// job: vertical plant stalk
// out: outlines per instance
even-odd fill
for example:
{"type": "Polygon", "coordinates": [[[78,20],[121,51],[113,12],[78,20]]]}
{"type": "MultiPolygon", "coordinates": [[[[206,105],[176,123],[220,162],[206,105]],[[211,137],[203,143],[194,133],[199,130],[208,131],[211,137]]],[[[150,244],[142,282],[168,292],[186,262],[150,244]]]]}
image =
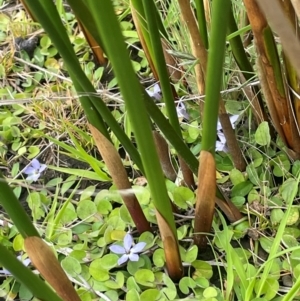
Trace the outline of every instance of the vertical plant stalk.
{"type": "Polygon", "coordinates": [[[168,224],[164,218],[158,210],[156,214],[158,224],[160,228],[160,229],[164,229],[164,231],[160,231],[161,238],[164,246],[164,251],[166,259],[166,264],[170,277],[172,274],[175,280],[179,281],[183,276],[183,269],[179,270],[176,263],[181,261],[180,253],[179,250],[179,246],[177,242],[177,238],[171,230],[168,224]]]}
{"type": "MultiPolygon", "coordinates": [[[[258,58],[256,63],[261,86],[265,99],[272,99],[272,95],[268,83],[260,58],[258,58]]],[[[270,101],[268,104],[268,108],[271,118],[276,130],[284,144],[287,145],[287,143],[282,127],[280,126],[280,122],[276,108],[273,102],[270,101]]]]}
{"type": "Polygon", "coordinates": [[[81,301],[72,284],[63,270],[61,266],[50,247],[40,238],[35,236],[25,238],[24,243],[25,249],[29,256],[33,264],[40,272],[43,277],[55,290],[60,297],[65,301],[81,301]]]}
{"type": "MultiPolygon", "coordinates": [[[[258,52],[260,61],[260,77],[264,76],[266,84],[267,84],[270,98],[265,98],[270,111],[273,111],[273,115],[277,115],[273,121],[275,127],[278,132],[281,132],[281,127],[285,138],[284,141],[287,142],[286,146],[292,150],[295,155],[294,160],[300,157],[300,147],[299,143],[300,141],[293,115],[293,112],[287,95],[286,86],[282,76],[281,67],[274,38],[265,18],[256,2],[249,0],[244,0],[244,2],[255,39],[257,52],[258,52]]],[[[272,4],[275,4],[275,0],[272,4]]]]}
{"type": "Polygon", "coordinates": [[[130,4],[131,8],[131,12],[134,24],[136,28],[139,38],[139,40],[141,44],[148,62],[151,70],[152,70],[154,78],[158,79],[158,77],[150,51],[150,50],[145,39],[145,35],[144,32],[146,29],[142,27],[146,25],[143,25],[144,20],[141,18],[143,18],[139,12],[133,4],[131,0],[130,4]]]}
{"type": "MultiPolygon", "coordinates": [[[[205,81],[204,77],[206,73],[207,57],[207,51],[203,40],[200,36],[196,20],[190,6],[190,2],[186,0],[178,0],[182,16],[188,28],[190,35],[192,51],[193,54],[199,61],[195,66],[196,81],[199,94],[203,96],[205,89],[205,81]]],[[[200,107],[201,113],[203,108],[200,101],[200,107]]]]}
{"type": "Polygon", "coordinates": [[[196,200],[195,218],[194,233],[194,243],[198,246],[200,250],[204,250],[207,245],[207,239],[206,235],[211,232],[212,222],[215,208],[216,180],[216,171],[215,160],[212,154],[208,151],[202,150],[199,157],[200,165],[198,175],[199,180],[200,178],[196,200]]]}
{"type": "Polygon", "coordinates": [[[124,99],[140,153],[145,171],[145,175],[149,185],[153,201],[157,211],[157,215],[163,219],[158,218],[158,223],[161,235],[163,239],[164,248],[169,275],[172,279],[177,280],[181,278],[183,274],[183,268],[180,258],[176,227],[172,210],[167,191],[163,174],[155,147],[151,127],[141,91],[141,88],[131,64],[121,31],[120,26],[116,18],[111,0],[102,0],[100,3],[93,0],[86,1],[91,14],[95,21],[106,52],[111,63],[124,99]],[[106,26],[109,22],[110,26],[106,26]]]}
{"type": "MultiPolygon", "coordinates": [[[[149,41],[148,48],[151,49],[152,57],[151,57],[154,63],[155,70],[159,80],[166,108],[167,115],[170,123],[179,136],[182,138],[181,129],[178,118],[174,101],[174,97],[177,98],[177,94],[173,86],[170,81],[168,69],[167,68],[162,45],[157,18],[157,13],[155,5],[153,0],[142,0],[143,3],[148,32],[149,34],[149,41]]],[[[195,184],[192,172],[187,165],[184,160],[179,159],[179,161],[183,176],[185,184],[191,188],[195,188],[195,184]]]]}
{"type": "Polygon", "coordinates": [[[231,5],[231,0],[213,1],[213,8],[214,16],[212,20],[212,28],[209,54],[207,68],[207,78],[206,95],[203,118],[203,133],[200,157],[199,162],[200,166],[198,176],[199,181],[195,217],[195,224],[194,228],[195,234],[194,240],[196,245],[201,249],[205,249],[207,245],[206,233],[210,232],[212,224],[215,202],[216,169],[214,156],[215,152],[216,133],[219,107],[220,91],[222,79],[222,72],[225,54],[225,47],[227,26],[231,5]]]}
{"type": "Polygon", "coordinates": [[[175,170],[171,161],[169,148],[167,143],[165,139],[157,132],[153,131],[154,142],[155,142],[157,152],[160,159],[160,163],[163,171],[166,177],[170,180],[174,182],[175,182],[177,175],[176,171],[175,170]]]}
{"type": "MultiPolygon", "coordinates": [[[[189,0],[178,0],[180,7],[183,19],[184,19],[190,33],[191,39],[192,51],[194,56],[200,61],[201,68],[198,63],[195,67],[197,86],[200,94],[204,94],[205,81],[204,78],[206,76],[207,62],[207,50],[206,50],[203,42],[202,37],[200,37],[195,17],[191,9],[189,0]]],[[[225,105],[223,100],[220,96],[220,108],[219,115],[221,124],[226,138],[227,144],[232,156],[232,159],[236,168],[240,170],[245,170],[246,166],[246,163],[241,150],[238,144],[236,136],[231,124],[229,117],[225,109],[225,105]]],[[[200,101],[200,111],[202,115],[203,109],[202,105],[200,101]]]]}
{"type": "Polygon", "coordinates": [[[196,9],[197,15],[198,26],[200,34],[201,38],[202,37],[205,48],[208,49],[208,39],[206,23],[206,16],[205,18],[206,11],[204,5],[203,0],[195,0],[196,9]]]}
{"type": "Polygon", "coordinates": [[[140,234],[146,231],[152,232],[150,225],[146,218],[140,205],[134,193],[127,191],[132,189],[130,182],[129,182],[127,174],[123,165],[120,157],[117,151],[111,142],[94,127],[89,123],[89,127],[94,139],[98,149],[107,167],[115,185],[120,192],[125,205],[129,212],[137,229],[140,234]]]}
{"type": "Polygon", "coordinates": [[[210,32],[211,24],[211,1],[209,0],[202,0],[204,5],[205,17],[207,25],[208,32],[210,32]]]}
{"type": "MultiPolygon", "coordinates": [[[[234,58],[242,74],[246,81],[249,81],[255,74],[251,64],[250,64],[241,39],[239,35],[234,37],[229,40],[234,58]]],[[[259,90],[255,85],[253,88],[254,93],[249,91],[249,95],[251,93],[252,97],[248,98],[252,101],[250,102],[252,109],[252,111],[255,117],[257,125],[264,121],[270,122],[269,121],[268,117],[264,109],[263,101],[259,90]]],[[[233,14],[232,7],[229,18],[228,31],[228,35],[238,31],[238,28],[233,14]]],[[[247,90],[252,90],[251,87],[247,90]]],[[[273,127],[269,124],[270,128],[273,127]]]]}
{"type": "MultiPolygon", "coordinates": [[[[297,74],[297,72],[294,67],[289,58],[284,54],[285,52],[283,51],[283,57],[285,65],[286,71],[287,80],[289,84],[294,91],[290,92],[290,96],[293,102],[294,110],[297,121],[298,130],[299,132],[300,120],[300,97],[299,99],[300,91],[300,82],[299,77],[297,74]]],[[[292,27],[292,32],[296,33],[297,39],[299,42],[299,30],[300,30],[298,22],[296,21],[297,19],[296,13],[292,4],[290,1],[285,1],[280,3],[284,10],[286,16],[290,22],[290,23],[292,27]]]]}
{"type": "MultiPolygon", "coordinates": [[[[181,81],[183,78],[183,85],[185,86],[187,90],[189,89],[187,81],[184,78],[183,71],[178,65],[175,58],[167,52],[167,45],[165,40],[161,38],[161,43],[165,60],[168,67],[168,73],[171,77],[172,81],[177,82],[181,81]]],[[[184,181],[184,184],[188,187],[192,189],[196,189],[196,186],[193,173],[186,162],[185,161],[181,156],[178,156],[179,163],[182,173],[184,181]]],[[[175,89],[173,85],[171,86],[174,97],[174,100],[180,99],[179,98],[175,89]]],[[[181,139],[182,139],[181,130],[179,125],[178,133],[181,139]]]]}
{"type": "Polygon", "coordinates": [[[85,27],[81,24],[79,20],[78,19],[78,23],[92,51],[94,55],[94,57],[97,61],[97,62],[103,66],[106,66],[107,62],[107,59],[105,58],[103,50],[101,48],[95,40],[94,38],[85,27]]]}

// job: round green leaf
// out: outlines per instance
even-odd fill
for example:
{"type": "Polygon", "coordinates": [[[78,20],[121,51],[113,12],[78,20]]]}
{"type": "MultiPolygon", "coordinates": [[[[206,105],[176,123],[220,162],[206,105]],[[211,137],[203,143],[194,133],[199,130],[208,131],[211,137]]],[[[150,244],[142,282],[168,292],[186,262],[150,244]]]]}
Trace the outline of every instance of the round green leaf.
{"type": "Polygon", "coordinates": [[[271,139],[269,130],[269,126],[268,122],[265,121],[261,123],[260,124],[257,129],[255,133],[255,139],[256,143],[262,146],[269,146],[271,139]]]}
{"type": "Polygon", "coordinates": [[[200,277],[205,277],[206,279],[210,279],[212,276],[213,275],[212,266],[208,263],[204,261],[198,260],[197,260],[193,262],[192,265],[196,270],[195,272],[195,276],[200,277]]]}
{"type": "Polygon", "coordinates": [[[176,187],[173,192],[173,195],[172,193],[174,203],[179,207],[183,209],[187,209],[189,207],[187,206],[194,203],[194,201],[195,197],[193,192],[190,189],[186,187],[180,186],[181,187],[176,187]]]}
{"type": "Polygon", "coordinates": [[[210,287],[206,288],[203,292],[203,296],[206,298],[212,298],[217,297],[218,293],[218,291],[213,287],[210,287]]]}
{"type": "Polygon", "coordinates": [[[140,297],[138,293],[135,289],[129,289],[126,294],[126,296],[125,300],[128,301],[140,301],[140,297]]]}
{"type": "Polygon", "coordinates": [[[90,218],[94,216],[93,215],[97,213],[97,209],[95,203],[89,200],[83,200],[81,201],[80,201],[77,208],[77,212],[78,216],[80,219],[90,221],[94,219],[90,218]]]}
{"type": "Polygon", "coordinates": [[[77,261],[74,257],[68,256],[69,257],[65,257],[61,262],[61,264],[66,273],[73,277],[74,277],[78,276],[81,272],[81,266],[78,260],[77,261]]]}
{"type": "Polygon", "coordinates": [[[145,290],[145,291],[141,293],[140,297],[140,301],[154,301],[159,300],[159,298],[161,294],[159,290],[157,289],[149,289],[145,290]]]}
{"type": "Polygon", "coordinates": [[[232,188],[231,195],[232,197],[236,197],[239,196],[244,197],[252,190],[253,186],[253,185],[250,181],[246,181],[238,184],[232,188]]]}
{"type": "Polygon", "coordinates": [[[193,246],[189,248],[186,252],[185,257],[185,262],[190,263],[191,263],[197,259],[198,251],[198,247],[195,245],[193,245],[193,246]]]}
{"type": "Polygon", "coordinates": [[[293,225],[298,222],[299,218],[299,209],[295,207],[293,207],[290,209],[290,213],[288,217],[286,225],[287,224],[289,226],[293,225]]]}
{"type": "Polygon", "coordinates": [[[281,221],[284,215],[284,213],[282,209],[276,208],[271,210],[271,214],[270,219],[273,225],[275,226],[279,224],[280,224],[281,221]]]}
{"type": "Polygon", "coordinates": [[[106,254],[108,255],[104,255],[102,258],[98,259],[102,269],[107,270],[109,270],[117,266],[117,262],[119,257],[115,254],[106,254]]]}
{"type": "Polygon", "coordinates": [[[13,242],[13,247],[14,251],[22,251],[24,248],[24,238],[19,234],[18,234],[14,237],[13,242]]]}
{"type": "Polygon", "coordinates": [[[70,244],[72,240],[72,233],[71,229],[64,229],[63,232],[58,235],[57,240],[57,244],[61,246],[66,246],[70,244]]]}
{"type": "Polygon", "coordinates": [[[90,197],[94,194],[95,190],[95,186],[90,186],[86,188],[81,192],[80,201],[88,199],[90,199],[90,197]]]}
{"type": "Polygon", "coordinates": [[[153,262],[155,266],[159,267],[163,267],[165,263],[165,255],[163,249],[156,249],[153,254],[153,262]]]}
{"type": "Polygon", "coordinates": [[[282,237],[282,241],[285,247],[288,248],[295,247],[299,245],[298,241],[297,240],[294,236],[290,235],[283,235],[282,237]]]}
{"type": "Polygon", "coordinates": [[[230,179],[233,185],[236,185],[240,183],[245,181],[245,177],[244,176],[238,169],[235,168],[231,170],[230,175],[230,179]]]}
{"type": "Polygon", "coordinates": [[[95,203],[97,207],[97,211],[101,214],[106,215],[108,215],[112,209],[112,205],[111,202],[105,199],[104,199],[97,201],[95,199],[95,203]]]}
{"type": "Polygon", "coordinates": [[[190,288],[194,288],[196,287],[196,283],[195,282],[192,278],[188,277],[184,277],[180,280],[179,284],[179,288],[183,294],[188,294],[190,289],[190,288]]]}
{"type": "Polygon", "coordinates": [[[155,286],[154,281],[155,281],[155,277],[153,272],[147,269],[139,269],[134,275],[136,282],[142,285],[149,287],[153,287],[155,286]]]}
{"type": "Polygon", "coordinates": [[[90,263],[89,271],[91,275],[95,280],[103,282],[109,280],[110,276],[108,271],[103,269],[101,263],[102,263],[100,259],[96,259],[90,263]]]}

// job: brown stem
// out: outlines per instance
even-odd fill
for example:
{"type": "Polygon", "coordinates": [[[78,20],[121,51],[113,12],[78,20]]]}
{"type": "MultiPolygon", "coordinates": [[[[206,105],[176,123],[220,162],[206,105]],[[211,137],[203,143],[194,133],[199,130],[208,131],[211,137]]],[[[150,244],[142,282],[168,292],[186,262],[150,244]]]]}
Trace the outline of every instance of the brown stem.
{"type": "Polygon", "coordinates": [[[131,185],[128,179],[128,177],[119,155],[117,151],[110,141],[103,135],[94,127],[90,123],[89,126],[90,130],[93,136],[99,151],[109,171],[114,183],[118,190],[126,192],[121,194],[121,196],[140,234],[146,231],[152,231],[149,223],[146,218],[140,205],[135,195],[131,192],[126,191],[131,190],[131,185]]]}

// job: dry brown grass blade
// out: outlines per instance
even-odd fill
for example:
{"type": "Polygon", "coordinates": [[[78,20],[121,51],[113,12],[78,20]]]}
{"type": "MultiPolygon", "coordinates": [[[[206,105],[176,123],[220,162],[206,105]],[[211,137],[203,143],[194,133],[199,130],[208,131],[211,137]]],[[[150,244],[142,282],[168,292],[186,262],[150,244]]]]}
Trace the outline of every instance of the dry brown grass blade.
{"type": "Polygon", "coordinates": [[[183,157],[178,156],[179,163],[183,177],[183,185],[187,187],[188,187],[193,190],[196,188],[196,184],[194,179],[194,175],[190,168],[189,167],[186,163],[182,158],[183,157]]]}
{"type": "Polygon", "coordinates": [[[162,241],[163,243],[166,260],[167,269],[171,278],[176,281],[180,280],[183,276],[183,269],[179,251],[177,239],[170,228],[168,224],[163,217],[158,211],[156,211],[157,223],[158,221],[162,241]]]}
{"type": "MultiPolygon", "coordinates": [[[[255,89],[248,85],[245,85],[242,89],[249,102],[250,105],[256,121],[256,123],[258,126],[261,122],[266,121],[269,123],[272,138],[273,137],[275,137],[275,132],[273,128],[271,122],[270,124],[268,116],[265,111],[265,110],[262,109],[262,105],[260,104],[263,104],[260,91],[257,89],[255,89]]],[[[239,78],[241,82],[242,85],[247,83],[242,73],[239,73],[239,78]]]]}
{"type": "Polygon", "coordinates": [[[222,126],[223,131],[226,138],[227,145],[233,161],[236,168],[241,171],[245,171],[247,165],[244,157],[240,147],[239,147],[236,135],[231,123],[228,115],[226,111],[225,105],[223,101],[220,101],[219,110],[219,119],[222,126]]]}
{"type": "Polygon", "coordinates": [[[207,245],[207,238],[205,233],[209,233],[211,230],[213,215],[214,215],[216,188],[216,170],[215,161],[213,156],[210,152],[206,151],[201,151],[199,160],[200,164],[198,175],[198,190],[196,198],[195,220],[194,233],[195,233],[194,240],[195,244],[201,249],[205,249],[207,245]]]}
{"type": "MultiPolygon", "coordinates": [[[[94,127],[89,123],[89,127],[94,139],[98,149],[109,171],[114,183],[119,191],[131,189],[131,185],[128,179],[128,177],[119,155],[117,151],[110,141],[103,135],[94,127]]],[[[140,234],[146,231],[152,231],[149,222],[148,222],[136,197],[132,192],[128,193],[122,193],[121,196],[140,234]]]]}
{"type": "Polygon", "coordinates": [[[203,0],[205,13],[205,17],[207,25],[208,32],[209,30],[210,32],[211,22],[211,1],[209,0],[203,0]]]}
{"type": "MultiPolygon", "coordinates": [[[[272,99],[272,96],[264,70],[260,58],[258,58],[257,61],[258,74],[260,78],[260,82],[265,99],[272,99]]],[[[274,125],[277,132],[284,143],[287,144],[287,142],[282,128],[280,125],[280,123],[277,111],[275,106],[273,102],[271,100],[268,104],[268,106],[269,112],[274,125]]]]}
{"type": "Polygon", "coordinates": [[[290,21],[285,14],[278,0],[268,1],[270,0],[260,0],[256,1],[265,15],[271,27],[276,33],[280,38],[282,46],[285,52],[295,69],[299,78],[300,78],[300,62],[299,58],[300,48],[300,43],[295,31],[290,21]]]}
{"type": "Polygon", "coordinates": [[[181,65],[180,67],[177,59],[167,51],[172,49],[172,48],[164,38],[162,38],[161,41],[165,59],[168,69],[169,74],[171,79],[174,83],[182,82],[183,86],[185,87],[187,91],[190,91],[187,81],[184,75],[184,69],[181,65]]]}
{"type": "Polygon", "coordinates": [[[231,223],[233,223],[239,220],[244,217],[242,213],[229,201],[225,201],[218,198],[215,199],[216,203],[222,211],[226,216],[231,223]]]}
{"type": "MultiPolygon", "coordinates": [[[[180,7],[182,17],[186,24],[188,28],[190,35],[192,51],[193,55],[200,61],[195,66],[196,81],[198,90],[200,95],[203,95],[205,92],[205,80],[204,78],[206,73],[207,59],[207,51],[205,48],[203,41],[200,36],[195,16],[191,8],[189,0],[178,0],[180,7]]],[[[203,112],[202,104],[204,103],[200,102],[200,108],[203,112]]]]}
{"type": "Polygon", "coordinates": [[[93,52],[94,56],[98,63],[102,65],[102,66],[106,66],[107,62],[107,60],[104,55],[104,53],[102,49],[98,44],[94,38],[86,29],[81,23],[77,17],[77,20],[80,28],[84,35],[90,47],[93,52]]]}
{"type": "Polygon", "coordinates": [[[25,238],[24,243],[25,249],[29,257],[33,264],[40,272],[43,277],[52,287],[61,298],[65,301],[81,301],[72,284],[63,270],[60,265],[58,261],[50,247],[40,238],[35,236],[25,238]]]}
{"type": "MultiPolygon", "coordinates": [[[[268,24],[265,18],[256,2],[251,0],[244,0],[244,2],[255,39],[256,47],[259,57],[259,75],[263,85],[264,85],[265,98],[276,129],[286,143],[287,147],[293,150],[295,154],[299,153],[299,134],[298,134],[289,98],[287,97],[286,87],[279,70],[275,73],[274,67],[270,59],[270,55],[267,48],[265,38],[268,33],[268,43],[275,43],[272,36],[270,36],[268,24]]],[[[273,5],[276,1],[272,1],[273,5]]]]}
{"type": "Polygon", "coordinates": [[[298,18],[299,20],[300,18],[300,1],[298,0],[291,0],[293,6],[295,11],[298,18]]]}
{"type": "Polygon", "coordinates": [[[131,12],[134,24],[138,34],[139,40],[141,44],[148,62],[151,70],[152,70],[154,78],[158,81],[158,77],[156,69],[151,57],[151,55],[148,48],[143,36],[142,29],[141,31],[139,19],[140,17],[132,4],[130,2],[131,12]]]}
{"type": "Polygon", "coordinates": [[[165,59],[167,66],[169,74],[173,82],[176,83],[180,81],[183,77],[183,70],[178,67],[178,62],[175,57],[171,55],[168,51],[171,47],[168,44],[166,40],[162,38],[161,41],[165,59]]]}
{"type": "MultiPolygon", "coordinates": [[[[285,54],[285,49],[282,53],[284,62],[285,70],[284,77],[285,75],[290,87],[294,90],[290,93],[290,98],[292,99],[296,118],[298,127],[299,127],[300,123],[300,96],[299,98],[300,90],[300,85],[299,76],[297,76],[297,70],[295,70],[294,66],[291,62],[289,58],[285,54]]],[[[280,1],[279,4],[282,9],[282,13],[284,13],[286,17],[285,23],[291,25],[290,29],[292,30],[294,35],[298,41],[298,45],[299,43],[300,29],[295,11],[291,2],[287,0],[285,1],[280,1]]],[[[287,47],[289,45],[284,45],[287,47]]]]}
{"type": "Polygon", "coordinates": [[[159,157],[161,166],[164,173],[166,177],[170,180],[174,182],[176,180],[177,174],[171,162],[170,154],[168,145],[166,141],[158,132],[154,131],[152,131],[156,147],[157,152],[159,157]]]}

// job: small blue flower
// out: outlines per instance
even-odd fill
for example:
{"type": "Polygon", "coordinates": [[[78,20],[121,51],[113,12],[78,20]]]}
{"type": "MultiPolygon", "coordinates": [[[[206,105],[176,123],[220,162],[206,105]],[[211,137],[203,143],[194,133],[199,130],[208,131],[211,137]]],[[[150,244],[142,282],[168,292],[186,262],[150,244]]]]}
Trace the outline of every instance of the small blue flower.
{"type": "Polygon", "coordinates": [[[189,115],[186,110],[185,104],[184,103],[180,101],[177,106],[176,108],[177,114],[179,118],[186,118],[184,119],[189,120],[189,115]]]}
{"type": "Polygon", "coordinates": [[[123,255],[119,258],[118,262],[118,266],[128,261],[128,259],[131,261],[138,261],[140,256],[136,253],[140,253],[143,250],[146,245],[146,243],[144,242],[140,242],[134,245],[133,244],[133,239],[131,235],[127,233],[124,238],[123,242],[123,246],[117,245],[111,245],[109,248],[113,253],[123,255]]]}
{"type": "Polygon", "coordinates": [[[31,162],[30,166],[27,167],[24,171],[25,174],[29,176],[25,180],[32,181],[36,182],[39,178],[41,175],[41,173],[48,167],[44,164],[40,164],[40,163],[37,159],[33,159],[31,162]]]}
{"type": "Polygon", "coordinates": [[[161,90],[159,85],[157,83],[152,87],[153,89],[153,91],[148,88],[147,90],[146,88],[146,91],[150,97],[154,98],[156,100],[161,100],[162,98],[161,90]]]}

